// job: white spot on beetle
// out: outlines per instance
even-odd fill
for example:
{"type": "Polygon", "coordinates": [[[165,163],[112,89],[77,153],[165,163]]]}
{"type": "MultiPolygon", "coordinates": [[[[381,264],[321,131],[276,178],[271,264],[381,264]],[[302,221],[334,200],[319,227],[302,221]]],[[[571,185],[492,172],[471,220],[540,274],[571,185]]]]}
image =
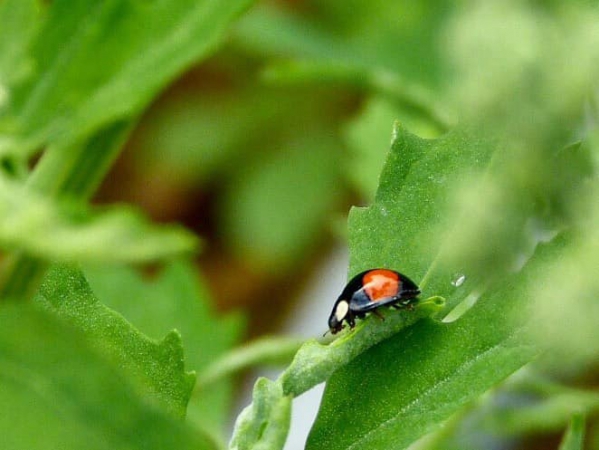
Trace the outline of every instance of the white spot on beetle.
{"type": "Polygon", "coordinates": [[[349,310],[349,305],[347,301],[344,300],[338,303],[335,311],[335,315],[336,319],[340,322],[344,319],[347,314],[349,310]]]}

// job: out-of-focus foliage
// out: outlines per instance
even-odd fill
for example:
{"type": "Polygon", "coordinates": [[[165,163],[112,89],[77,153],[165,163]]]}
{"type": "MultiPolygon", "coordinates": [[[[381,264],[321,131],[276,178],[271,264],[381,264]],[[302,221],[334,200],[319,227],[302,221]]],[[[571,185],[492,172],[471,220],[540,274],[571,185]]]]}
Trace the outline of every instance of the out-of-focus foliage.
{"type": "MultiPolygon", "coordinates": [[[[146,107],[153,105],[133,133],[102,196],[141,202],[158,218],[181,219],[206,234],[206,277],[222,302],[263,306],[260,317],[269,326],[307,267],[331,245],[330,223],[351,203],[370,206],[350,212],[350,274],[375,266],[394,267],[419,282],[425,296],[421,308],[366,320],[331,344],[306,342],[282,378],[257,382],[254,401],[237,422],[232,448],[281,448],[286,436],[292,397],[332,375],[308,447],[390,449],[534,448],[537,436],[549,437],[556,448],[572,449],[599,442],[596,321],[599,316],[599,201],[596,81],[599,77],[599,12],[594,2],[349,0],[260,1],[235,24],[225,46],[205,66],[192,70],[158,100],[157,93],[222,40],[226,27],[252,2],[96,0],[69,1],[0,0],[0,186],[0,242],[8,253],[0,293],[13,299],[26,298],[52,260],[144,262],[192,249],[196,239],[179,229],[163,230],[119,208],[101,214],[87,205],[146,107]]],[[[212,448],[219,440],[232,395],[230,372],[261,360],[287,360],[296,343],[283,341],[278,354],[271,345],[228,354],[241,333],[238,319],[214,315],[189,266],[173,264],[152,283],[127,268],[97,267],[86,269],[92,290],[79,275],[53,272],[40,295],[82,334],[46,312],[0,307],[0,346],[8,350],[2,390],[26,424],[10,430],[10,421],[0,422],[9,442],[29,448],[97,442],[97,447],[212,448]],[[154,358],[124,351],[135,343],[156,344],[96,300],[96,296],[156,340],[178,328],[185,348],[187,370],[198,369],[211,384],[193,393],[186,426],[176,423],[149,399],[158,393],[164,409],[181,413],[186,399],[176,381],[182,372],[180,343],[154,358]],[[173,366],[181,369],[152,391],[137,378],[173,366]],[[24,341],[31,349],[52,347],[44,358],[19,354],[17,316],[22,320],[24,341]],[[122,384],[107,383],[114,408],[101,403],[98,379],[125,374],[122,384]],[[27,420],[34,420],[34,434],[25,434],[27,420]],[[43,405],[28,412],[27,402],[43,405]],[[47,429],[39,418],[50,416],[47,429]],[[84,365],[91,371],[77,378],[84,365]]]]}
{"type": "Polygon", "coordinates": [[[4,0],[2,22],[13,23],[4,37],[9,44],[2,73],[9,73],[11,66],[28,68],[20,77],[11,76],[1,82],[7,91],[0,122],[3,134],[2,153],[28,154],[47,144],[62,146],[84,139],[109,123],[133,117],[148,103],[160,88],[182,70],[211,50],[222,35],[224,27],[251,2],[233,1],[225,5],[212,1],[182,1],[174,3],[162,0],[144,4],[134,1],[113,0],[105,2],[56,0],[48,8],[33,0],[4,0]],[[14,20],[20,20],[19,27],[14,20]]]}
{"type": "Polygon", "coordinates": [[[150,223],[144,216],[134,209],[123,207],[88,208],[69,202],[57,202],[27,188],[11,180],[0,179],[0,212],[4,220],[0,223],[0,241],[2,246],[9,249],[18,249],[40,258],[65,261],[74,260],[85,262],[113,261],[134,263],[160,260],[184,252],[189,252],[198,246],[198,239],[180,227],[160,227],[150,223]]]}

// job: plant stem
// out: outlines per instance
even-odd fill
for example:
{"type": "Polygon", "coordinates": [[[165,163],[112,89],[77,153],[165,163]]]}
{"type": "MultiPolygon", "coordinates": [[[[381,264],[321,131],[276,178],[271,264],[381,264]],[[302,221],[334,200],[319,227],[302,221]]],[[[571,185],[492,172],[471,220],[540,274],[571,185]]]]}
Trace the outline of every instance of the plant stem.
{"type": "Polygon", "coordinates": [[[30,256],[22,254],[14,254],[5,263],[3,270],[3,278],[0,293],[0,299],[18,299],[31,297],[34,293],[35,289],[39,284],[43,273],[38,269],[44,266],[43,262],[30,256]]]}
{"type": "Polygon", "coordinates": [[[258,364],[267,365],[288,365],[304,341],[303,339],[275,337],[268,337],[257,340],[226,354],[223,358],[217,360],[198,375],[197,386],[200,389],[206,389],[212,383],[239,371],[258,364]]]}

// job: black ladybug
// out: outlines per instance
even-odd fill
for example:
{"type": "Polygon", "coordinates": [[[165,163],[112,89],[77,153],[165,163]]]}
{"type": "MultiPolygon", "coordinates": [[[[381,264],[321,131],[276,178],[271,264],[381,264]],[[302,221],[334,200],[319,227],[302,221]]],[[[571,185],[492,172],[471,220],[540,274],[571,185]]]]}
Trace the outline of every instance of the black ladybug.
{"type": "Polygon", "coordinates": [[[417,301],[417,297],[420,293],[418,286],[406,276],[398,272],[388,269],[371,269],[360,273],[351,279],[335,303],[328,322],[331,333],[335,334],[343,328],[343,321],[347,322],[352,329],[355,325],[355,317],[362,318],[369,312],[373,311],[382,306],[388,305],[399,309],[408,307],[417,301]]]}

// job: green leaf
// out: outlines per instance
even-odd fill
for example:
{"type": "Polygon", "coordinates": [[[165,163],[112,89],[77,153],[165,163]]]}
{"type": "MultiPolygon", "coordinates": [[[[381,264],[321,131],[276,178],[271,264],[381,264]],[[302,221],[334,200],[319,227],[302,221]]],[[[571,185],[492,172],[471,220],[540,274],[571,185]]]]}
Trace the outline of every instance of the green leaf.
{"type": "Polygon", "coordinates": [[[584,446],[585,422],[585,418],[580,415],[575,415],[572,419],[560,445],[558,450],[583,450],[584,446]]]}
{"type": "Polygon", "coordinates": [[[446,256],[446,239],[466,221],[476,221],[479,217],[470,215],[477,205],[454,205],[464,182],[479,181],[486,173],[496,145],[479,139],[467,130],[455,130],[436,140],[423,140],[396,127],[392,149],[382,173],[374,204],[370,208],[353,209],[350,218],[351,274],[374,267],[393,267],[419,281],[425,295],[442,295],[448,298],[450,305],[478,303],[459,320],[447,325],[427,319],[403,330],[369,350],[335,373],[328,383],[321,409],[308,441],[308,449],[380,448],[391,449],[404,448],[439,425],[455,412],[529,361],[539,352],[529,343],[520,316],[514,323],[513,316],[517,309],[518,293],[523,294],[527,287],[526,282],[535,275],[552,253],[548,250],[539,253],[537,262],[526,269],[531,274],[502,276],[499,289],[483,291],[480,284],[468,280],[469,266],[452,266],[446,256]],[[360,404],[361,414],[356,414],[351,407],[360,404]]]}
{"type": "Polygon", "coordinates": [[[184,371],[183,351],[180,334],[175,330],[171,331],[159,342],[152,340],[137,330],[120,315],[100,303],[90,288],[80,271],[68,266],[56,266],[51,269],[43,283],[35,300],[69,323],[84,331],[91,343],[114,361],[135,380],[147,395],[173,414],[181,417],[185,415],[186,408],[195,380],[195,374],[184,371]]]}
{"type": "Polygon", "coordinates": [[[91,134],[108,123],[136,116],[163,87],[183,70],[212,50],[221,39],[229,23],[251,4],[251,0],[233,0],[224,3],[216,0],[157,0],[149,2],[140,2],[136,0],[80,1],[59,0],[51,2],[30,50],[30,57],[34,62],[35,72],[11,94],[10,115],[16,125],[16,130],[10,132],[11,146],[4,151],[32,152],[49,141],[71,143],[91,134]]]}
{"type": "MultiPolygon", "coordinates": [[[[142,332],[155,339],[175,328],[181,332],[185,353],[186,367],[200,373],[230,350],[239,340],[244,329],[242,317],[237,314],[218,315],[213,312],[209,293],[202,280],[198,280],[198,270],[189,261],[171,261],[163,270],[157,278],[145,279],[132,269],[124,266],[89,266],[84,271],[93,292],[104,304],[120,313],[142,332]]],[[[222,374],[207,390],[197,385],[188,406],[187,418],[220,438],[220,432],[224,432],[223,426],[229,415],[234,386],[231,377],[222,374]]]]}
{"type": "Polygon", "coordinates": [[[52,448],[70,450],[85,448],[94,450],[167,449],[209,450],[217,448],[208,438],[199,434],[160,409],[156,408],[143,397],[118,366],[109,361],[91,345],[83,333],[56,319],[55,315],[33,307],[29,304],[19,305],[4,304],[0,310],[0,396],[4,413],[0,415],[0,430],[3,448],[41,450],[52,448]]]}
{"type": "Polygon", "coordinates": [[[190,233],[179,227],[158,227],[149,223],[137,212],[130,208],[121,207],[113,208],[96,208],[95,211],[79,205],[61,204],[46,198],[16,183],[0,178],[0,215],[4,218],[0,222],[0,243],[4,248],[25,250],[31,255],[51,260],[146,262],[193,250],[197,244],[197,239],[190,233]]]}
{"type": "Polygon", "coordinates": [[[265,378],[259,378],[255,383],[253,395],[254,402],[242,411],[237,420],[229,449],[234,450],[265,450],[282,449],[286,439],[290,422],[292,396],[284,396],[282,387],[280,383],[271,381],[265,378]]]}

